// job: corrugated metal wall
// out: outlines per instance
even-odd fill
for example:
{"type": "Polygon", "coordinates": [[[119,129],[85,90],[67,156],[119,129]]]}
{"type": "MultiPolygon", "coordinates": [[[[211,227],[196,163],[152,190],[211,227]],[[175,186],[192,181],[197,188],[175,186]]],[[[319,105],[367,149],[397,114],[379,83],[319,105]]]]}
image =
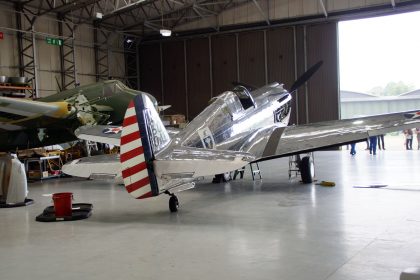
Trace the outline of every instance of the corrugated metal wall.
{"type": "Polygon", "coordinates": [[[241,32],[236,33],[172,41],[145,45],[140,48],[141,82],[141,89],[159,97],[159,89],[163,83],[163,104],[172,106],[172,113],[181,113],[186,115],[189,120],[195,117],[206,105],[211,96],[215,96],[232,88],[232,81],[238,81],[257,86],[261,86],[268,82],[278,81],[285,84],[286,88],[290,88],[295,79],[307,69],[320,60],[324,60],[324,64],[307,85],[300,88],[295,97],[291,122],[298,124],[335,119],[339,119],[338,98],[338,58],[337,25],[336,21],[322,24],[285,27],[265,30],[241,32]],[[159,68],[161,58],[163,66],[163,82],[159,78],[159,71],[145,71],[145,69],[159,68]],[[162,47],[162,56],[157,57],[157,50],[162,47]]]}
{"type": "Polygon", "coordinates": [[[174,31],[189,30],[194,30],[204,28],[221,27],[256,23],[257,22],[264,22],[268,20],[271,22],[279,21],[296,20],[297,18],[314,17],[324,18],[324,13],[327,13],[330,19],[334,17],[339,13],[348,12],[355,14],[363,13],[363,9],[372,17],[372,13],[380,15],[397,12],[404,10],[411,6],[413,10],[419,10],[419,2],[414,0],[396,0],[392,1],[386,0],[325,0],[321,1],[313,0],[272,0],[268,1],[250,1],[241,5],[237,5],[233,8],[225,10],[214,17],[204,17],[203,19],[176,26],[174,31]]]}
{"type": "MultiPolygon", "coordinates": [[[[38,77],[38,96],[43,97],[55,93],[59,90],[58,82],[61,78],[60,49],[58,46],[50,45],[46,43],[46,37],[50,37],[55,38],[59,36],[58,27],[58,22],[56,18],[48,15],[44,15],[37,18],[34,29],[36,33],[36,53],[38,77]]],[[[0,4],[0,31],[4,32],[4,39],[0,41],[0,75],[11,76],[19,76],[19,55],[17,41],[17,32],[14,30],[17,28],[16,19],[12,6],[0,4]]],[[[82,85],[96,82],[93,26],[88,24],[80,24],[75,29],[75,60],[78,82],[82,85]]],[[[109,46],[101,46],[109,49],[108,57],[109,59],[108,65],[112,65],[109,70],[109,76],[116,77],[125,77],[125,65],[124,50],[123,46],[124,38],[122,34],[111,33],[107,42],[109,46]]]]}

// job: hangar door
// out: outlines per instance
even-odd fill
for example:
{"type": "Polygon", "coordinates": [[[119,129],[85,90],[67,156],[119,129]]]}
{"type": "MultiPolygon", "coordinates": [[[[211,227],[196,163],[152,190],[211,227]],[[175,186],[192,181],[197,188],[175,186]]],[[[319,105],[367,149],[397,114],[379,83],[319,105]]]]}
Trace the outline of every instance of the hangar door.
{"type": "Polygon", "coordinates": [[[207,104],[210,98],[232,88],[232,82],[237,81],[257,86],[261,86],[269,82],[277,81],[285,84],[285,88],[290,88],[295,79],[311,66],[320,60],[324,62],[323,66],[313,77],[306,86],[303,86],[295,96],[291,124],[298,124],[339,119],[338,78],[337,22],[326,22],[317,24],[281,27],[260,30],[235,32],[224,34],[213,34],[201,37],[150,43],[140,46],[140,76],[141,85],[140,89],[155,95],[163,105],[172,105],[172,113],[184,113],[189,120],[193,119],[207,104]]]}

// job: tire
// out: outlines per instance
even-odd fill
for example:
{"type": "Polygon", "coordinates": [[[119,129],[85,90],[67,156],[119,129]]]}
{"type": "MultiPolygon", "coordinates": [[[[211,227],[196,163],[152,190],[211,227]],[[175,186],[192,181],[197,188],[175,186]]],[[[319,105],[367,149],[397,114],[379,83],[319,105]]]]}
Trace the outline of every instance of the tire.
{"type": "Polygon", "coordinates": [[[169,200],[169,208],[170,212],[177,212],[179,207],[179,203],[177,197],[175,196],[171,196],[169,200]]]}
{"type": "Polygon", "coordinates": [[[299,167],[301,175],[302,182],[306,184],[311,183],[313,182],[314,176],[314,165],[309,156],[306,156],[305,158],[304,156],[300,162],[299,167]]]}

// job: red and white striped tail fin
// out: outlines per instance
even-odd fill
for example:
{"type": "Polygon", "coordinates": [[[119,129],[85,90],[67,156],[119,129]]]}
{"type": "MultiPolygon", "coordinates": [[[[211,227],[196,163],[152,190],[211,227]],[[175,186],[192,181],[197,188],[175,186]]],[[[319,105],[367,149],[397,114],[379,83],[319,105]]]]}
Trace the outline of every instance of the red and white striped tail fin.
{"type": "Polygon", "coordinates": [[[159,195],[159,189],[156,177],[153,168],[154,153],[159,149],[169,143],[169,137],[150,99],[145,95],[137,95],[134,100],[130,102],[125,115],[120,142],[120,161],[122,165],[122,174],[126,189],[134,198],[141,199],[159,195]],[[158,136],[152,134],[156,132],[156,124],[158,124],[158,128],[165,131],[160,131],[158,136]],[[158,145],[150,140],[157,139],[158,145]]]}

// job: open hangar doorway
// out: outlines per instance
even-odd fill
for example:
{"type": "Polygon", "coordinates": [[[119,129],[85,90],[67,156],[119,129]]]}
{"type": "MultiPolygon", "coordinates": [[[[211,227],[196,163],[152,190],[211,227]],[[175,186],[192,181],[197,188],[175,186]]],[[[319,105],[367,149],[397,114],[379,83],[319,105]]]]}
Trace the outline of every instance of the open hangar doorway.
{"type": "MultiPolygon", "coordinates": [[[[341,21],[338,24],[340,85],[340,115],[341,119],[378,114],[420,109],[420,78],[418,74],[420,67],[420,37],[416,35],[420,24],[420,11],[370,18],[341,21]]],[[[385,135],[385,149],[390,150],[406,150],[406,136],[402,131],[385,135]]],[[[415,127],[413,127],[413,149],[417,150],[420,145],[417,140],[415,127]]],[[[367,143],[359,143],[357,149],[361,150],[367,148],[367,143]]]]}

